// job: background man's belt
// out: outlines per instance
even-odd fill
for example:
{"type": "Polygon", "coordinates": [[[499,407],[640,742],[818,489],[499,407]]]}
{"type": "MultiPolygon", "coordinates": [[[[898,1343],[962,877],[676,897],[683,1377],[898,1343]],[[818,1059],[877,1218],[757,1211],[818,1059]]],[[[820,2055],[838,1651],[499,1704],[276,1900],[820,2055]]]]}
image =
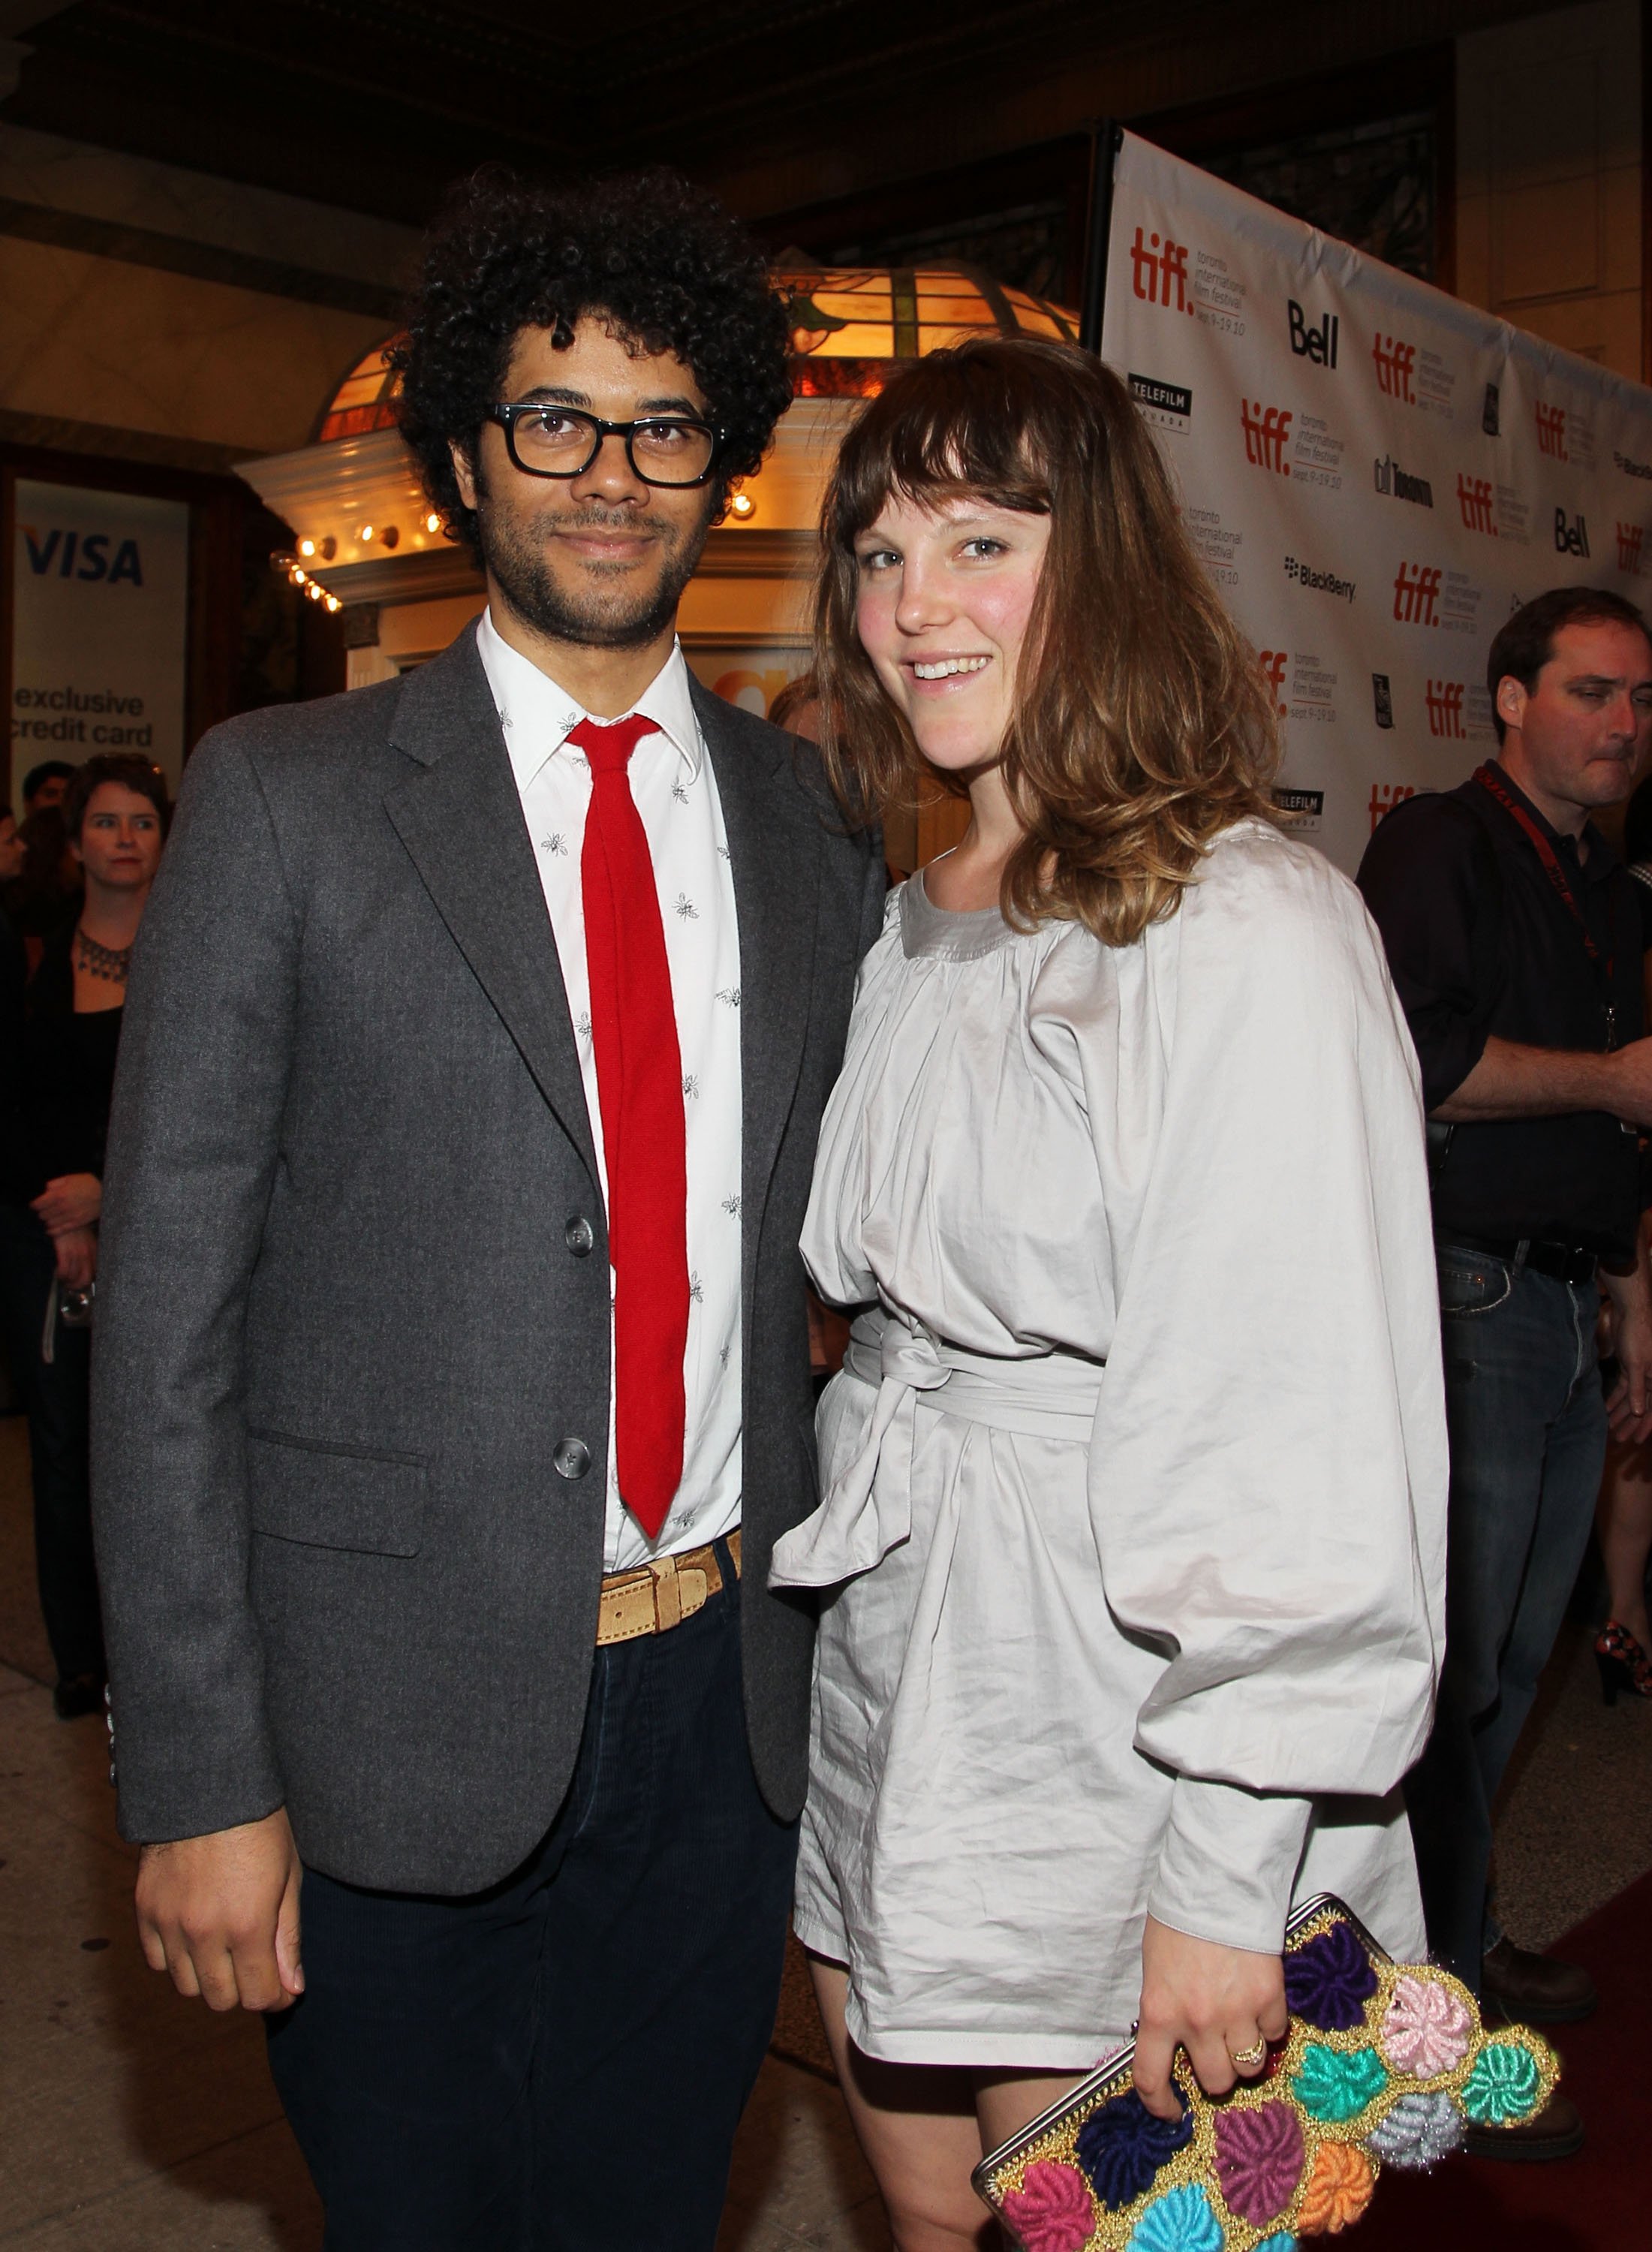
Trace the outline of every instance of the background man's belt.
{"type": "MultiPolygon", "coordinates": [[[[601,1584],[596,1644],[598,1647],[668,1630],[702,1609],[725,1584],[714,1543],[665,1556],[635,1569],[606,1576],[601,1584]]],[[[737,1578],[740,1571],[740,1532],[737,1527],[725,1541],[737,1578]]]]}
{"type": "Polygon", "coordinates": [[[1582,1246],[1528,1239],[1488,1240],[1457,1229],[1441,1233],[1437,1240],[1441,1248],[1460,1248],[1494,1257],[1511,1266],[1520,1266],[1570,1283],[1583,1285],[1595,1279],[1598,1263],[1597,1255],[1582,1246]]]}

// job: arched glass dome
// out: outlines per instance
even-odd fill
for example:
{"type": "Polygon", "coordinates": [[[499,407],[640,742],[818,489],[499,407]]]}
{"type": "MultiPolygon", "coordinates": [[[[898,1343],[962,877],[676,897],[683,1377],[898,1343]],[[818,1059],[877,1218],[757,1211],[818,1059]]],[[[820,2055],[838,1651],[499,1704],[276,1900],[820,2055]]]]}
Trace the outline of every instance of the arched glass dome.
{"type": "MultiPolygon", "coordinates": [[[[809,268],[793,262],[797,254],[788,254],[774,275],[789,303],[792,385],[795,397],[868,396],[880,389],[887,367],[979,335],[1031,336],[1077,343],[1077,319],[1073,314],[1031,293],[1000,283],[982,269],[960,264],[904,268],[809,268]]],[[[399,378],[385,366],[385,355],[401,338],[392,335],[355,362],[328,402],[316,429],[316,442],[325,443],[394,427],[399,378]]]]}

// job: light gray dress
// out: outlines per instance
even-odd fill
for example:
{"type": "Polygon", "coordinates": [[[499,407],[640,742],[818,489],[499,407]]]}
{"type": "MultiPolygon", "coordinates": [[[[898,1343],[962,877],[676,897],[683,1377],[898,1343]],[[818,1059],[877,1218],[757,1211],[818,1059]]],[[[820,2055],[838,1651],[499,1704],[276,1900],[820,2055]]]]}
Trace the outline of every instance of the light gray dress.
{"type": "Polygon", "coordinates": [[[1121,949],[1067,922],[1017,934],[996,914],[938,911],[916,877],[900,891],[863,970],[843,1073],[825,1114],[803,1255],[826,1299],[865,1308],[819,1415],[823,1501],[775,1550],[771,1584],[825,1590],[795,1923],[804,1943],[849,1965],[850,2033],[874,2057],[918,2062],[1080,2069],[1126,2037],[1137,2010],[1143,1915],[1226,1943],[1276,1951],[1292,1899],[1334,1889],[1399,1954],[1425,1943],[1411,1846],[1395,1785],[1423,1745],[1442,1644],[1446,1440],[1418,1071],[1375,933],[1356,890],[1313,851],[1252,821],[1220,838],[1175,916],[1121,949]]]}

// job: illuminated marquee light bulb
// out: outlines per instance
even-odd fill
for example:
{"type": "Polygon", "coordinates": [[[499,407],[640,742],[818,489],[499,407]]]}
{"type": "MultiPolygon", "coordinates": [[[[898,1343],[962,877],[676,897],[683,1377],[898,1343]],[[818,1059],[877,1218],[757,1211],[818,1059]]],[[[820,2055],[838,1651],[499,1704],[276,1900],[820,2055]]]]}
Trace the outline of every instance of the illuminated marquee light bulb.
{"type": "Polygon", "coordinates": [[[301,567],[295,566],[289,573],[290,582],[296,587],[302,587],[309,582],[308,575],[301,567]]]}
{"type": "Polygon", "coordinates": [[[756,503],[748,493],[742,491],[735,493],[730,503],[730,511],[738,520],[749,520],[756,513],[756,503]]]}
{"type": "Polygon", "coordinates": [[[358,537],[361,544],[371,544],[375,537],[375,528],[371,523],[361,526],[358,537]]]}
{"type": "Polygon", "coordinates": [[[339,598],[329,592],[324,597],[325,607],[330,614],[336,614],[343,608],[339,598]]]}
{"type": "Polygon", "coordinates": [[[434,511],[427,514],[425,520],[425,528],[427,532],[434,533],[441,528],[441,520],[439,515],[434,511]]]}
{"type": "Polygon", "coordinates": [[[316,541],[311,538],[305,537],[298,541],[298,553],[306,558],[312,558],[316,553],[316,541]]]}

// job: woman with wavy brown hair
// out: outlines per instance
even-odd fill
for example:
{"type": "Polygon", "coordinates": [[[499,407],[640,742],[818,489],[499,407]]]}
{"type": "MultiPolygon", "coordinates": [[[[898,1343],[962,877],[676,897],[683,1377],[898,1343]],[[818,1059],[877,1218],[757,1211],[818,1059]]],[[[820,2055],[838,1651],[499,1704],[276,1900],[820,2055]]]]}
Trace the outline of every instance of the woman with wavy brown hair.
{"type": "Polygon", "coordinates": [[[824,757],[848,812],[893,808],[934,779],[970,800],[964,841],[900,887],[862,974],[843,1076],[826,1113],[803,1252],[822,1296],[857,1311],[847,1362],[821,1408],[822,1506],[775,1549],[773,1584],[819,1591],[823,1610],[796,1913],[845,2090],[905,2252],[954,2252],[985,2242],[969,2168],[1139,2025],[1138,2092],[1166,2120],[1182,2112],[1169,2068],[1178,2043],[1212,2093],[1260,2070],[1286,2024],[1280,1949],[1292,1901],[1335,1890],[1399,1954],[1425,1945],[1399,1782],[1424,1742],[1441,1642],[1445,1448],[1420,1098],[1414,1060],[1374,933],[1354,887],[1270,817],[1273,726],[1253,658],[1202,575],[1156,448],[1115,376],[1065,346],[996,340],[931,356],[899,373],[846,437],[826,507],[816,656],[824,757]]]}

